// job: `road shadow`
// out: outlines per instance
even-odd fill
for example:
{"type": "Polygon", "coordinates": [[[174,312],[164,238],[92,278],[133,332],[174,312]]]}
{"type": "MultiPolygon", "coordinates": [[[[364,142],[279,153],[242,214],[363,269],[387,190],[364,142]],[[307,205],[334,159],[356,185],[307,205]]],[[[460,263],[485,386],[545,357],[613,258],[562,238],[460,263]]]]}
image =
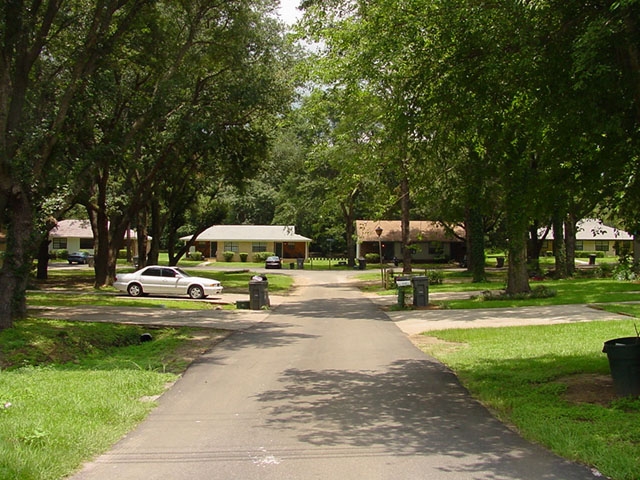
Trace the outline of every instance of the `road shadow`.
{"type": "Polygon", "coordinates": [[[492,476],[481,478],[509,478],[562,480],[592,478],[588,469],[567,462],[538,447],[530,445],[495,419],[478,403],[472,399],[450,371],[436,361],[426,358],[422,360],[398,360],[382,371],[312,370],[289,369],[281,375],[282,388],[263,392],[256,397],[263,404],[269,428],[288,430],[300,441],[318,447],[365,447],[386,454],[398,456],[437,456],[451,457],[465,461],[443,461],[440,470],[450,472],[492,472],[492,476]],[[543,461],[528,461],[535,455],[542,455],[543,461]]]}

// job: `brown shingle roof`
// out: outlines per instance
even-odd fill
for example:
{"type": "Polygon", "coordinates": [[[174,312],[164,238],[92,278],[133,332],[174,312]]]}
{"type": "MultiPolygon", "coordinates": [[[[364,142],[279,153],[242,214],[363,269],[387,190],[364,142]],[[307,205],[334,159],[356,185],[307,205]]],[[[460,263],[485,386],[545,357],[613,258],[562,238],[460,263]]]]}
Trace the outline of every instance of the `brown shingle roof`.
{"type": "MultiPolygon", "coordinates": [[[[359,242],[378,242],[378,237],[375,231],[379,225],[382,229],[381,240],[389,242],[402,242],[402,237],[401,222],[397,221],[383,220],[379,221],[375,220],[356,220],[356,227],[359,242]]],[[[461,240],[455,236],[448,233],[445,229],[439,222],[429,221],[410,221],[410,240],[413,242],[426,242],[430,241],[453,242],[460,242],[461,240]]],[[[461,236],[465,236],[465,231],[460,227],[456,227],[456,233],[461,236]]]]}

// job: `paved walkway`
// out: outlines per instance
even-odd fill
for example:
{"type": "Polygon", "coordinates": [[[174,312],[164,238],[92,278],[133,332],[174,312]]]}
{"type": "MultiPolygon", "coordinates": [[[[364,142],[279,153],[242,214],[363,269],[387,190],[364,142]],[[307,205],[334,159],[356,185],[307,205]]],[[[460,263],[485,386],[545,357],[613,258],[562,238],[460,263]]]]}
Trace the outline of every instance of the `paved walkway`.
{"type": "MultiPolygon", "coordinates": [[[[183,377],[159,399],[159,405],[137,429],[74,476],[72,480],[235,479],[339,479],[522,480],[583,480],[595,478],[588,468],[567,462],[527,442],[496,420],[463,389],[450,371],[417,349],[379,306],[331,273],[318,273],[291,297],[283,298],[272,312],[244,312],[238,317],[254,326],[236,332],[189,368],[183,377]]],[[[432,311],[423,311],[423,322],[430,323],[432,311]]],[[[395,319],[398,325],[408,321],[413,319],[395,319]]],[[[201,326],[209,322],[199,318],[196,323],[201,326]]],[[[155,323],[161,317],[145,316],[155,323]]]]}
{"type": "MultiPolygon", "coordinates": [[[[555,306],[507,308],[500,308],[461,310],[450,309],[442,310],[404,310],[394,311],[390,310],[386,312],[392,321],[402,330],[409,335],[413,335],[432,330],[459,328],[501,327],[525,325],[547,325],[551,324],[585,322],[599,320],[626,319],[630,317],[604,311],[585,305],[559,305],[555,306]]],[[[377,305],[388,306],[398,301],[395,297],[384,297],[376,296],[371,298],[377,305]]],[[[447,298],[450,294],[431,294],[429,299],[447,298]]]]}

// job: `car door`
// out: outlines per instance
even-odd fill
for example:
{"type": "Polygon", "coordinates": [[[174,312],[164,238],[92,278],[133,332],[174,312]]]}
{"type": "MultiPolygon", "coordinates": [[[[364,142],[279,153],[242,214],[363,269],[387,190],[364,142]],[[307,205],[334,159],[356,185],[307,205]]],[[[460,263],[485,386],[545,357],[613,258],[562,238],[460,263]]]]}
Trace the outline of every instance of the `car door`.
{"type": "Polygon", "coordinates": [[[161,268],[151,267],[143,271],[140,276],[140,280],[142,285],[143,291],[150,294],[159,294],[164,293],[163,289],[164,290],[162,282],[162,272],[161,268]]]}
{"type": "Polygon", "coordinates": [[[162,268],[162,283],[165,294],[176,295],[184,294],[179,287],[180,275],[172,269],[168,268],[162,268]]]}

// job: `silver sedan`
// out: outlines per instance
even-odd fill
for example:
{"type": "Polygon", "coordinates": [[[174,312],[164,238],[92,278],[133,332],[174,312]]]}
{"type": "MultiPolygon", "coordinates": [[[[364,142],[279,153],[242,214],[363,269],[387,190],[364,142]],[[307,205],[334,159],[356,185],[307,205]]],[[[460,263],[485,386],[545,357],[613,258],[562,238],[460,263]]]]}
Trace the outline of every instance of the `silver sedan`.
{"type": "Polygon", "coordinates": [[[187,295],[194,299],[200,299],[212,295],[221,294],[223,287],[219,281],[202,277],[191,276],[180,268],[159,266],[147,266],[133,273],[118,274],[113,286],[117,289],[135,297],[147,294],[169,295],[176,296],[187,295]]]}

